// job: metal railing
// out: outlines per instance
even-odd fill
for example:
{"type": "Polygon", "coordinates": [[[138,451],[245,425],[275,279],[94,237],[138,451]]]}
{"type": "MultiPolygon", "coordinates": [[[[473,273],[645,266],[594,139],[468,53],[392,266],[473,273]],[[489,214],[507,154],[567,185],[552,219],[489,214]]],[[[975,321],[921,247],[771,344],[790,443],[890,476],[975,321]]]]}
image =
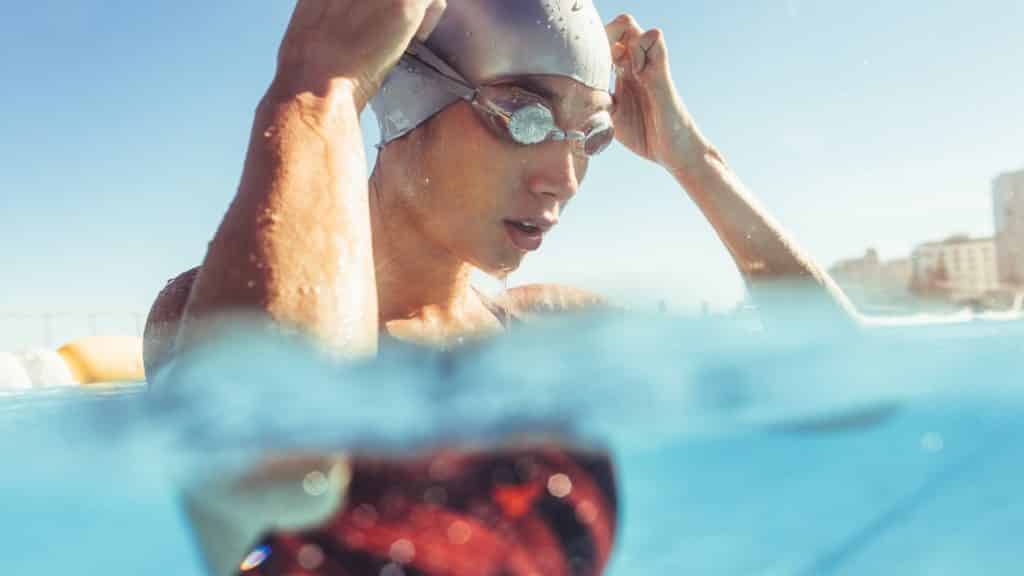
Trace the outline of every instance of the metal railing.
{"type": "Polygon", "coordinates": [[[97,335],[142,335],[147,314],[140,312],[55,312],[31,313],[0,311],[0,351],[10,351],[40,347],[53,349],[75,338],[97,335]]]}

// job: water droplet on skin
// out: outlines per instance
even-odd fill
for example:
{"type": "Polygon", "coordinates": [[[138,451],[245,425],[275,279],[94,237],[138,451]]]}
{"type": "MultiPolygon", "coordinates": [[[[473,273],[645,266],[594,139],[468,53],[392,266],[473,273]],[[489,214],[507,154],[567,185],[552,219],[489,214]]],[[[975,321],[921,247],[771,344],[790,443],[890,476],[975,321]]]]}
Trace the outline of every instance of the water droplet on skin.
{"type": "Polygon", "coordinates": [[[573,488],[571,480],[567,475],[560,473],[548,477],[547,488],[549,493],[557,498],[563,498],[567,496],[571,493],[573,488]]]}
{"type": "Polygon", "coordinates": [[[321,471],[312,471],[305,476],[302,483],[304,491],[311,496],[320,496],[327,492],[328,486],[328,481],[326,476],[321,471]]]}
{"type": "Polygon", "coordinates": [[[312,571],[320,567],[324,560],[324,554],[320,547],[314,544],[306,544],[301,547],[297,555],[297,561],[304,569],[312,571]]]}
{"type": "Polygon", "coordinates": [[[464,521],[456,520],[450,524],[447,530],[447,534],[449,541],[455,544],[465,544],[470,538],[472,534],[472,527],[464,521]]]}
{"type": "Polygon", "coordinates": [[[389,557],[395,562],[403,564],[407,564],[413,560],[416,552],[414,544],[410,541],[405,539],[398,539],[389,547],[389,557]]]}

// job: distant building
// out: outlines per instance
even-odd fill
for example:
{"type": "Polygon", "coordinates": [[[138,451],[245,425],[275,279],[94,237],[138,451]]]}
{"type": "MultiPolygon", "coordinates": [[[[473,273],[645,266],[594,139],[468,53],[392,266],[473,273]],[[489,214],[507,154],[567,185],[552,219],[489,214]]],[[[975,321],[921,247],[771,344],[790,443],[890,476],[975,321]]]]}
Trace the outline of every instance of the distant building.
{"type": "Polygon", "coordinates": [[[868,249],[863,257],[839,261],[829,269],[830,274],[856,303],[863,305],[886,305],[905,300],[909,292],[912,268],[910,259],[897,259],[883,262],[875,249],[868,249]]]}
{"type": "Polygon", "coordinates": [[[939,242],[929,242],[916,247],[912,254],[911,288],[916,294],[937,297],[954,302],[977,300],[999,290],[1000,284],[997,271],[995,242],[993,238],[970,238],[966,236],[954,236],[939,242]]]}
{"type": "Polygon", "coordinates": [[[1024,170],[1002,174],[993,181],[993,200],[995,227],[995,240],[999,280],[1011,287],[1024,287],[1024,170]]]}

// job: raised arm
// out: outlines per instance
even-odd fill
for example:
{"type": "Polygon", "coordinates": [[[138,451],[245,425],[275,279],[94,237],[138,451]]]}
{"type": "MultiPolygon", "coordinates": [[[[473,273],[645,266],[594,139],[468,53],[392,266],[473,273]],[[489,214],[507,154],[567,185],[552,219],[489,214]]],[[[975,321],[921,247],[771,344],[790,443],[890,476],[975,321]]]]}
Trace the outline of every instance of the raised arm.
{"type": "Polygon", "coordinates": [[[642,30],[631,16],[624,15],[609,23],[607,28],[619,74],[616,89],[616,124],[618,140],[639,155],[659,164],[672,173],[706,217],[732,256],[752,295],[767,320],[828,322],[833,325],[853,326],[860,323],[860,316],[830,276],[812,260],[748,192],[717,150],[701,133],[675,88],[671,75],[667,48],[660,29],[642,30]]]}
{"type": "Polygon", "coordinates": [[[671,171],[703,213],[729,251],[747,285],[748,290],[764,316],[770,320],[802,316],[811,321],[827,321],[835,319],[845,322],[860,322],[860,317],[850,301],[827,273],[807,254],[795,242],[745,188],[717,150],[703,138],[687,113],[687,126],[678,133],[692,151],[675,159],[671,171]]]}
{"type": "Polygon", "coordinates": [[[394,0],[376,3],[359,0],[299,0],[280,48],[276,75],[256,111],[239,189],[213,239],[193,285],[177,336],[177,349],[192,346],[221,326],[225,315],[238,312],[304,332],[334,352],[349,356],[375,352],[378,322],[367,186],[366,161],[358,116],[417,31],[425,33],[444,7],[440,0],[394,0]]]}

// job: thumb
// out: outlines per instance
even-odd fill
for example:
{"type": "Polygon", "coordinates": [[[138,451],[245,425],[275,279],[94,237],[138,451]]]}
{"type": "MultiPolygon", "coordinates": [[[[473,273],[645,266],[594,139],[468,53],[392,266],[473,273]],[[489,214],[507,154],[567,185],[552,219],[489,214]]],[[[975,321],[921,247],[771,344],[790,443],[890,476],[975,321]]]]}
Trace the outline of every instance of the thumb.
{"type": "Polygon", "coordinates": [[[416,39],[420,41],[426,41],[428,37],[432,34],[437,25],[440,21],[447,6],[446,0],[431,0],[429,5],[426,10],[422,23],[416,34],[416,39]]]}

